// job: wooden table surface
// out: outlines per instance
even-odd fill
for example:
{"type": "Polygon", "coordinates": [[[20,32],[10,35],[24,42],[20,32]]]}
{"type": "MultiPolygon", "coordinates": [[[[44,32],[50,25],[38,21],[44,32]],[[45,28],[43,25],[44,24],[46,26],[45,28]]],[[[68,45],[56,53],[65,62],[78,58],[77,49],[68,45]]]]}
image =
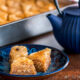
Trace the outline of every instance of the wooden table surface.
{"type": "MultiPolygon", "coordinates": [[[[70,62],[67,68],[61,71],[51,78],[47,79],[48,80],[80,80],[80,60],[79,62],[80,58],[80,54],[74,54],[65,52],[68,54],[68,55],[70,59],[70,62]]],[[[15,43],[16,44],[25,44],[23,43],[30,44],[40,44],[49,46],[57,48],[63,51],[63,48],[59,45],[55,39],[55,37],[54,37],[52,32],[48,33],[47,33],[43,35],[39,36],[26,40],[15,43]]]]}

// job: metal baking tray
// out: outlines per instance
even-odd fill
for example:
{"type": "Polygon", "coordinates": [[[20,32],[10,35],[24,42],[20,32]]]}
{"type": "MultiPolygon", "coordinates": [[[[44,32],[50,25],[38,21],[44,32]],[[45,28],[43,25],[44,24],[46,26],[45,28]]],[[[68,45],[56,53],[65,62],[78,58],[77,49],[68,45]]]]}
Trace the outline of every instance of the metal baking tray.
{"type": "MultiPolygon", "coordinates": [[[[52,27],[49,21],[46,16],[47,14],[51,13],[55,15],[59,14],[58,13],[57,10],[52,10],[54,11],[51,11],[41,14],[31,17],[27,18],[17,21],[10,23],[0,26],[0,47],[8,44],[16,42],[22,40],[32,37],[45,33],[52,31],[52,27]]],[[[62,10],[66,7],[62,8],[60,9],[62,10]]]]}

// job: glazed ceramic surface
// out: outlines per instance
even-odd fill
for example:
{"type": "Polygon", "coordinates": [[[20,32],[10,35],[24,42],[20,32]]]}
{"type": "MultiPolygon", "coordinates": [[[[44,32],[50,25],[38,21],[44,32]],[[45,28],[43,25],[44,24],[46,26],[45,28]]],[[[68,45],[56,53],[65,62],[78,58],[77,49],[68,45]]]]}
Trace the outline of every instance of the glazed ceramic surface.
{"type": "Polygon", "coordinates": [[[28,49],[28,53],[30,54],[37,51],[47,48],[51,48],[52,49],[51,56],[51,64],[48,70],[46,70],[48,71],[44,73],[40,72],[35,75],[10,75],[9,73],[10,69],[9,60],[9,56],[10,50],[12,46],[8,46],[1,48],[0,49],[0,75],[2,78],[14,80],[14,79],[25,80],[32,80],[36,79],[34,80],[39,79],[37,80],[41,79],[45,79],[50,77],[55,74],[55,73],[60,71],[67,67],[68,63],[69,63],[69,59],[67,55],[64,53],[54,48],[46,46],[38,45],[29,45],[25,44],[22,46],[26,46],[28,49]]]}
{"type": "Polygon", "coordinates": [[[54,0],[58,11],[59,12],[59,16],[58,17],[51,14],[50,14],[47,16],[51,23],[54,29],[52,30],[54,30],[54,34],[58,42],[66,49],[71,52],[78,53],[80,53],[80,0],[79,1],[79,6],[72,6],[67,8],[62,12],[60,11],[59,6],[57,0],[54,0]]]}

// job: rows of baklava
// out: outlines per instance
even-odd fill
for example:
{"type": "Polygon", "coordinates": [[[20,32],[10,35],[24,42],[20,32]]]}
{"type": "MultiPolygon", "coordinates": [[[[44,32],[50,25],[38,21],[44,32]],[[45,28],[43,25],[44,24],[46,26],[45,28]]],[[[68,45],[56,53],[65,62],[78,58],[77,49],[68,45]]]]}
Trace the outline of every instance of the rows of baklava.
{"type": "Polygon", "coordinates": [[[29,17],[34,15],[39,14],[43,12],[44,12],[55,9],[55,7],[51,1],[49,0],[0,0],[0,25],[1,25],[14,21],[22,19],[26,17],[29,17]]]}

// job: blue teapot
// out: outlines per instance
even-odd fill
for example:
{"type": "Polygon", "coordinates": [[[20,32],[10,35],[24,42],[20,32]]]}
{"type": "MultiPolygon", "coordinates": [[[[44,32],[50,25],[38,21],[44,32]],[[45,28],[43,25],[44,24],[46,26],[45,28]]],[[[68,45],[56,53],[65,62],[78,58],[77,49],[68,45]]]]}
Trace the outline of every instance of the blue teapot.
{"type": "Polygon", "coordinates": [[[67,8],[63,11],[61,12],[59,8],[58,1],[56,0],[54,0],[56,7],[59,13],[59,16],[55,16],[51,14],[48,14],[47,16],[52,25],[54,29],[52,30],[54,30],[54,34],[57,41],[67,50],[71,52],[78,53],[80,53],[80,0],[79,1],[79,6],[72,6],[67,8]]]}

